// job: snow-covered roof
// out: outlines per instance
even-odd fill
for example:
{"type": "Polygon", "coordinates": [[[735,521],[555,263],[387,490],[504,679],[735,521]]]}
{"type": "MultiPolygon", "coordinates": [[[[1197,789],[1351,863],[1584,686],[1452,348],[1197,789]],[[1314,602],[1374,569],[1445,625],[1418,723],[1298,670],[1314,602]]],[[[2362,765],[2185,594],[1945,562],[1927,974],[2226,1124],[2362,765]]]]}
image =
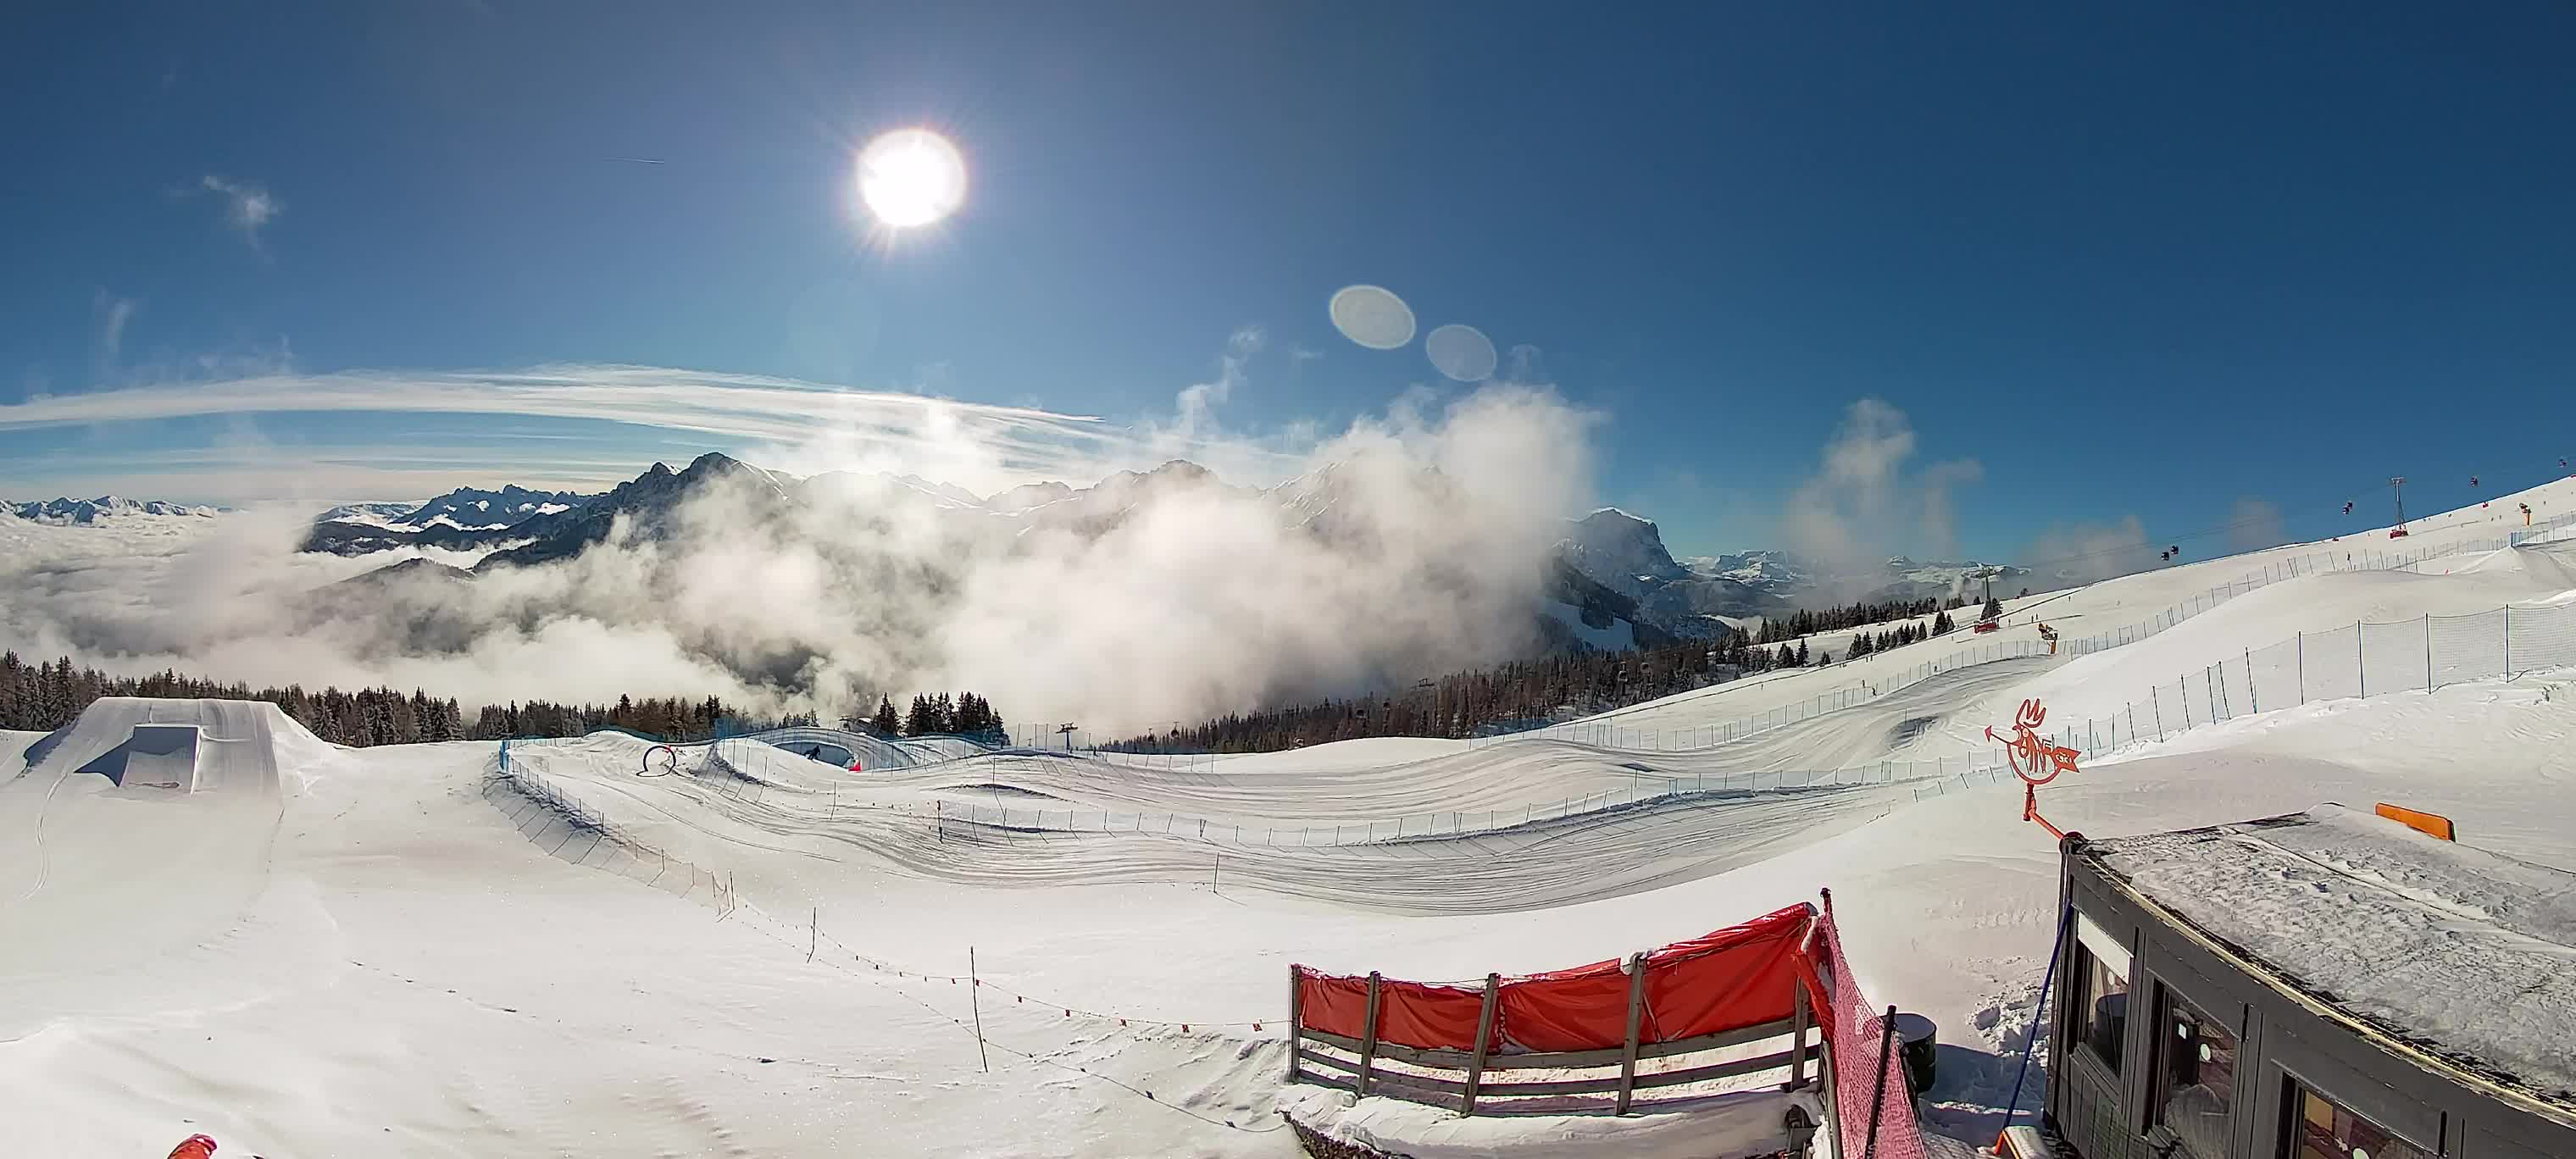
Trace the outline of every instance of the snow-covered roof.
{"type": "Polygon", "coordinates": [[[2083,854],[2130,887],[2230,949],[2247,965],[2421,1050],[2569,1109],[2576,1109],[2576,874],[2431,837],[2367,812],[2326,804],[2306,812],[2209,828],[2089,842],[2083,854]]]}

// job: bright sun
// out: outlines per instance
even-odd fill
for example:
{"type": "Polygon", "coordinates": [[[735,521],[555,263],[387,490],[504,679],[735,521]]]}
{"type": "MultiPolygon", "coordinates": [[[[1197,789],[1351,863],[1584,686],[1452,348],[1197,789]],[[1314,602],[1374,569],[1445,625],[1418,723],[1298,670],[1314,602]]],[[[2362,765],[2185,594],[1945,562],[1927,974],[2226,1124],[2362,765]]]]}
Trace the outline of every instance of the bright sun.
{"type": "Polygon", "coordinates": [[[868,143],[859,154],[857,170],[858,192],[869,211],[885,226],[907,228],[933,224],[958,209],[965,197],[967,179],[964,159],[953,143],[927,129],[909,128],[884,133],[868,143]]]}

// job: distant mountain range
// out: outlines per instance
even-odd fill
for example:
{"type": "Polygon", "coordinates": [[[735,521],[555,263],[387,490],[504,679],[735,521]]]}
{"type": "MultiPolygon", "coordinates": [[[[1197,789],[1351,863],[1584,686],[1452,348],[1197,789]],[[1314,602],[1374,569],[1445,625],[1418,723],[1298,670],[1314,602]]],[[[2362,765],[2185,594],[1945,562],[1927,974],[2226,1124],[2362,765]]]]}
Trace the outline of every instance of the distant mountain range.
{"type": "Polygon", "coordinates": [[[1930,563],[1894,556],[1873,567],[1837,569],[1786,551],[1761,550],[1676,561],[1669,553],[1654,522],[1614,508],[1603,508],[1572,522],[1569,534],[1557,544],[1557,557],[1566,568],[1635,603],[1637,619],[1680,637],[1711,637],[1748,619],[1831,605],[1916,599],[1982,590],[1983,575],[1989,571],[1998,590],[2028,587],[2029,569],[1971,561],[1930,563]]]}
{"type": "MultiPolygon", "coordinates": [[[[435,572],[459,577],[571,558],[609,537],[622,518],[636,538],[657,542],[677,535],[683,501],[721,486],[736,506],[731,516],[757,523],[827,512],[868,519],[925,522],[964,551],[980,544],[1003,547],[1030,535],[1102,536],[1151,505],[1196,493],[1266,500],[1283,526],[1332,539],[1378,534],[1372,521],[1349,517],[1353,482],[1382,465],[1367,459],[1336,463],[1263,490],[1229,485],[1199,465],[1177,459],[1147,472],[1121,471],[1085,488],[1053,481],[1014,487],[987,497],[910,475],[833,473],[801,478],[764,470],[711,452],[676,470],[662,462],[604,494],[540,491],[511,485],[494,490],[463,489],[420,503],[346,505],[321,513],[307,536],[303,550],[357,556],[408,546],[487,552],[470,571],[414,560],[345,582],[342,597],[358,595],[395,577],[435,572]]],[[[1686,639],[1713,639],[1751,618],[1858,600],[1911,599],[1963,590],[1986,564],[1891,559],[1874,568],[1838,571],[1786,552],[1757,551],[1676,561],[1653,522],[1611,507],[1572,521],[1542,566],[1538,630],[1553,647],[1569,650],[1651,647],[1686,639]]],[[[2024,586],[2028,570],[2002,566],[1996,585],[2024,586]]],[[[1446,479],[1432,476],[1416,480],[1436,500],[1446,479]]]]}
{"type": "Polygon", "coordinates": [[[211,517],[223,513],[226,509],[213,506],[190,505],[156,500],[135,500],[106,494],[93,499],[56,498],[52,500],[15,502],[0,499],[0,510],[22,520],[55,525],[88,525],[105,518],[132,515],[211,517]]]}
{"type": "Polygon", "coordinates": [[[533,519],[565,513],[587,504],[598,496],[569,492],[536,491],[512,485],[493,491],[464,488],[421,503],[358,503],[333,508],[319,515],[300,550],[355,556],[405,546],[428,546],[467,551],[511,541],[510,528],[533,519]]]}

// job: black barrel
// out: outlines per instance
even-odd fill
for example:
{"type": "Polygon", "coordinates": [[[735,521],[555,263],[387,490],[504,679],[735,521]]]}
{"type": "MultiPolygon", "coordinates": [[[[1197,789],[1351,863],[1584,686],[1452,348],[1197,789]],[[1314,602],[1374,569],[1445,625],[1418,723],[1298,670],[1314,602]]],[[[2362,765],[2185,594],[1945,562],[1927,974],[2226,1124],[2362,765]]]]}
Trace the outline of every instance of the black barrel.
{"type": "Polygon", "coordinates": [[[1918,1094],[1929,1091],[1936,1078],[1935,1057],[1938,1031],[1932,1020],[1919,1014],[1901,1013],[1896,1016],[1895,1031],[1901,1058],[1906,1068],[1911,1090],[1918,1094]]]}

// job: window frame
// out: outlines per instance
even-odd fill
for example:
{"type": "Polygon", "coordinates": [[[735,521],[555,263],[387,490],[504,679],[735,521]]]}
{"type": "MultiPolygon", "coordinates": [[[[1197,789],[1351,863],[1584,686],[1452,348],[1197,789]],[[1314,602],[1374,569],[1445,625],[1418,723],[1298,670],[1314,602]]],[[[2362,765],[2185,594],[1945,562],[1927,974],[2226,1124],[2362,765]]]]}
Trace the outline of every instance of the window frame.
{"type": "Polygon", "coordinates": [[[2087,1055],[2115,1088],[2123,1081],[2132,1025],[2136,1020],[2135,1000],[2139,987],[2134,954],[2082,911],[2076,910],[2066,1016],[2071,1031],[2083,1031],[2069,1035],[2081,1049],[2068,1051],[2073,1058],[2087,1055]],[[2090,993],[2093,965],[2104,966],[2121,979],[2130,1008],[2124,1016],[2121,1034],[2114,1054],[2106,1057],[2094,1047],[2090,1031],[2093,1005],[2100,995],[2090,993]]]}
{"type": "MultiPolygon", "coordinates": [[[[2353,1104],[2296,1072],[2283,1068],[2278,1071],[2281,1099],[2279,1136],[2276,1148],[2277,1159],[2295,1159],[2301,1141],[2300,1126],[2305,1120],[2302,1095],[2313,1096],[2330,1106],[2367,1124],[2374,1130],[2415,1152],[2422,1159],[2440,1159],[2445,1154],[2439,1146],[2428,1147],[2399,1129],[2385,1125],[2381,1119],[2356,1108],[2353,1104]]],[[[2372,1159],[2389,1159],[2378,1151],[2372,1151],[2372,1159]]],[[[2348,1151],[2330,1159],[2351,1159],[2348,1151]]]]}
{"type": "MultiPolygon", "coordinates": [[[[2146,1129],[2150,1134],[2160,1131],[2178,1142],[2177,1153],[2190,1159],[2232,1159],[2237,1153],[2248,1122],[2245,1112],[2253,1108],[2254,1099],[2248,1089],[2246,1067],[2257,1049],[2248,1030],[2245,1004],[2231,999],[2216,1005],[2235,1014],[2232,1026],[2169,976],[2160,972],[2155,978],[2152,1043],[2148,1051],[2143,1085],[2146,1129]],[[2233,1041],[2227,1091],[2217,1092],[2224,1100],[2226,1135],[2217,1155],[2206,1155],[2192,1147],[2166,1120],[2166,1110],[2173,1093],[2170,1055],[2175,1038],[2168,1033],[2180,1009],[2187,1009],[2200,1021],[2224,1030],[2233,1041]]],[[[2204,992],[2226,994],[2225,988],[2212,987],[2204,992]]]]}

